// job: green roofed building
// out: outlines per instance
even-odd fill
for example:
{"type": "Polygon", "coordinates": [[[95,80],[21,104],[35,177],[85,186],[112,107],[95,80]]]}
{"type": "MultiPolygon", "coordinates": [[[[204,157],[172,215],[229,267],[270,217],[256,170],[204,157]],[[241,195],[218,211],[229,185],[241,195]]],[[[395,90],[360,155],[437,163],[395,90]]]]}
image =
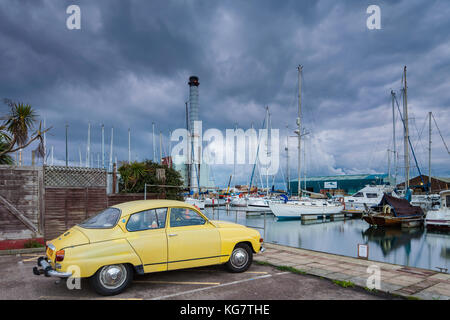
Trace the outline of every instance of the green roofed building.
{"type": "MultiPolygon", "coordinates": [[[[301,180],[301,189],[317,193],[324,193],[328,192],[332,194],[338,193],[353,194],[367,185],[394,185],[393,179],[386,174],[360,174],[356,175],[345,175],[329,176],[307,177],[306,180],[306,189],[304,179],[301,180]]],[[[297,195],[298,185],[298,180],[296,179],[290,181],[290,189],[293,195],[297,195]]]]}

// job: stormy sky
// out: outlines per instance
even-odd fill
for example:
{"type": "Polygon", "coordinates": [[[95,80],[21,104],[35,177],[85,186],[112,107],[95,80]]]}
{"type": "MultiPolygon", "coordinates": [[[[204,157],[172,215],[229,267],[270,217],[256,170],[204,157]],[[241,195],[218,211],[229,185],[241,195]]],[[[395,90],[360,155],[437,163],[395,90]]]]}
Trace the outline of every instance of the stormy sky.
{"type": "MultiPolygon", "coordinates": [[[[111,126],[114,127],[114,155],[119,161],[128,159],[128,127],[132,135],[132,160],[153,159],[151,122],[155,122],[158,148],[160,130],[164,136],[163,153],[167,155],[169,130],[185,127],[185,103],[189,96],[188,77],[195,74],[200,80],[200,116],[204,128],[218,129],[260,127],[264,119],[266,105],[270,108],[272,128],[280,129],[280,170],[275,180],[281,182],[286,175],[285,134],[293,136],[297,114],[297,65],[303,65],[303,121],[305,129],[306,171],[307,176],[367,173],[388,173],[388,150],[393,148],[392,130],[391,89],[400,97],[403,66],[408,70],[408,99],[411,141],[421,170],[428,174],[428,112],[432,111],[445,141],[450,145],[450,3],[446,1],[414,0],[367,1],[221,0],[160,1],[78,0],[5,0],[0,2],[0,97],[30,103],[52,129],[47,136],[47,147],[54,146],[55,164],[65,164],[65,125],[69,125],[69,159],[72,164],[79,165],[79,149],[85,162],[88,123],[91,122],[92,156],[95,167],[101,148],[101,125],[105,124],[106,159],[108,163],[111,126]],[[368,6],[374,4],[381,8],[381,30],[368,30],[366,23],[368,6]],[[81,30],[69,30],[66,25],[68,6],[74,4],[81,8],[81,30]]],[[[450,176],[449,155],[433,121],[432,134],[432,175],[450,176]]],[[[211,168],[217,185],[225,186],[234,166],[218,165],[211,168]]],[[[403,168],[402,126],[397,112],[397,145],[400,161],[398,172],[401,177],[403,168]]],[[[251,166],[238,166],[234,183],[246,183],[251,173],[251,166]]],[[[289,138],[291,176],[296,176],[296,138],[289,138]]],[[[24,151],[24,161],[30,163],[32,146],[24,151]]],[[[411,175],[417,175],[417,169],[413,167],[411,175]]],[[[8,110],[3,104],[2,114],[8,110]]]]}

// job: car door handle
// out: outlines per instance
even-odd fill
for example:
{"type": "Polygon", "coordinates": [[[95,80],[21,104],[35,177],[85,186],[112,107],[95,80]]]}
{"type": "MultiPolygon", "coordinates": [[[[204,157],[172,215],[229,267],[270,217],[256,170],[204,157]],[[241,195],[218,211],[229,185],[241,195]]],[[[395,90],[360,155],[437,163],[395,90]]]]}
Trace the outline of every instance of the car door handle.
{"type": "Polygon", "coordinates": [[[173,237],[178,235],[177,234],[168,234],[169,237],[173,237]]]}

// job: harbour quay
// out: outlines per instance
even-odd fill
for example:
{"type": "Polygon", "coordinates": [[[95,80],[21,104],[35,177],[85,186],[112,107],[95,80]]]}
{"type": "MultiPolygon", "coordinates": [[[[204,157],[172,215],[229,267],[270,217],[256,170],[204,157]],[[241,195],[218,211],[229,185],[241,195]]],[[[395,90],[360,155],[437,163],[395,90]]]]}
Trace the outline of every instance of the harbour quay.
{"type": "Polygon", "coordinates": [[[347,287],[360,287],[372,292],[381,292],[409,299],[440,300],[450,300],[450,274],[418,268],[409,267],[370,260],[361,259],[302,249],[277,244],[265,243],[266,250],[261,254],[255,255],[254,259],[257,263],[275,266],[283,270],[289,270],[293,272],[317,276],[321,278],[328,279],[339,285],[347,287]],[[371,288],[371,284],[375,284],[376,288],[371,288]]]}

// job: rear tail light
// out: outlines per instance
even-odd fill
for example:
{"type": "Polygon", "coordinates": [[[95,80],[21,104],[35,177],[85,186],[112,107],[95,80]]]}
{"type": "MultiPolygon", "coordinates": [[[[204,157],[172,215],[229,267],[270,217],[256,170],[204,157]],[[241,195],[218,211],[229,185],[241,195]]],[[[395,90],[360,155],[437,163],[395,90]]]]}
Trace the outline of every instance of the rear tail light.
{"type": "Polygon", "coordinates": [[[263,242],[263,238],[260,238],[259,241],[261,244],[263,242]]]}
{"type": "Polygon", "coordinates": [[[58,262],[60,262],[64,260],[65,251],[64,250],[60,250],[56,252],[55,260],[58,262]]]}

